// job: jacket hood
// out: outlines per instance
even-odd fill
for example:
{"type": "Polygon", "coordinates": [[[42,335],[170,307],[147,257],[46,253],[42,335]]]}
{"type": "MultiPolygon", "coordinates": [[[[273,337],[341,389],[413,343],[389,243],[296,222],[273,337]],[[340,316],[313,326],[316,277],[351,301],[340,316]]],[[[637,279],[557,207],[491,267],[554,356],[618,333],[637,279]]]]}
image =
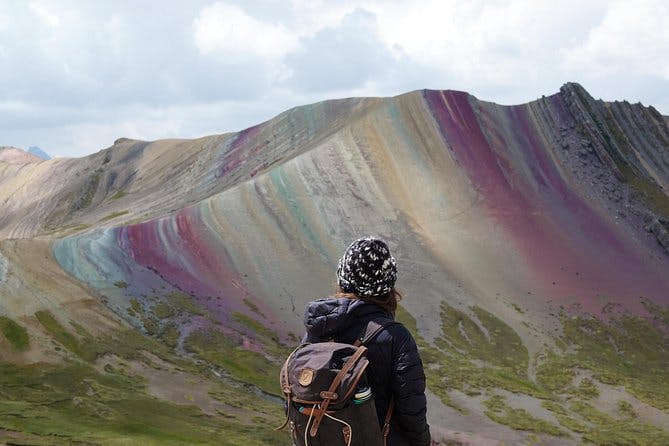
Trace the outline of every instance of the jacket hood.
{"type": "Polygon", "coordinates": [[[380,316],[387,315],[385,311],[376,304],[359,300],[344,298],[335,298],[331,297],[313,301],[308,304],[305,310],[304,319],[304,323],[307,334],[307,338],[324,340],[329,338],[338,333],[344,332],[359,319],[370,315],[376,313],[380,316]]]}

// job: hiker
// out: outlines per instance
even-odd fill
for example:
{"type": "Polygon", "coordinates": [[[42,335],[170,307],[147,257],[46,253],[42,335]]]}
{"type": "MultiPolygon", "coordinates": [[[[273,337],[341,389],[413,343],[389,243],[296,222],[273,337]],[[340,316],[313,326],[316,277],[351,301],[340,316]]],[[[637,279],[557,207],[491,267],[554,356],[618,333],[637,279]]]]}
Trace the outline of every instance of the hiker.
{"type": "MultiPolygon", "coordinates": [[[[332,340],[343,343],[353,344],[370,320],[382,318],[393,319],[401,295],[394,289],[397,275],[396,262],[384,241],[373,237],[366,237],[357,240],[350,245],[339,262],[337,271],[338,289],[334,296],[310,302],[306,308],[304,318],[306,330],[304,342],[314,343],[332,340]]],[[[392,401],[388,446],[406,445],[421,446],[430,444],[430,433],[426,418],[425,378],[423,367],[415,341],[409,331],[402,324],[396,323],[387,326],[367,344],[369,364],[367,375],[375,403],[379,424],[383,426],[392,401]]]]}

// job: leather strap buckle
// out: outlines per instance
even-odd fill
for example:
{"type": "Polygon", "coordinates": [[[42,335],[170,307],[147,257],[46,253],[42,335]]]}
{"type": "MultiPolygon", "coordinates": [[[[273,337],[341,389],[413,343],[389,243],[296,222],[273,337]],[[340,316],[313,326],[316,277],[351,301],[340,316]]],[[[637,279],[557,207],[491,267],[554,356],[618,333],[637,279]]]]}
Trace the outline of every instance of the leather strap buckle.
{"type": "Polygon", "coordinates": [[[324,399],[336,400],[338,398],[338,394],[335,392],[325,391],[321,391],[320,393],[320,397],[324,399]]]}

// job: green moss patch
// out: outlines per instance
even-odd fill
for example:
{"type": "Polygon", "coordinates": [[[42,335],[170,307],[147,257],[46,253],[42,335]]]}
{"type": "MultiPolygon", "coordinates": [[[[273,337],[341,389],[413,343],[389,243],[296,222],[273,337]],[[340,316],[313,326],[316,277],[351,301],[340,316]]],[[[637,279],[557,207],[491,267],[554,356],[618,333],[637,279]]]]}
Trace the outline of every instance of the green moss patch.
{"type": "Polygon", "coordinates": [[[589,404],[580,401],[576,401],[570,406],[571,410],[579,415],[594,426],[582,434],[584,440],[599,445],[652,445],[663,446],[669,444],[669,433],[655,426],[637,421],[628,417],[623,419],[615,418],[597,410],[589,404]]]}
{"type": "Polygon", "coordinates": [[[669,368],[669,338],[666,331],[660,331],[658,326],[641,317],[624,315],[605,323],[599,319],[590,317],[563,318],[563,341],[572,348],[564,355],[571,364],[594,372],[595,379],[608,384],[624,385],[627,391],[639,399],[661,410],[669,409],[669,368]]]}
{"type": "Polygon", "coordinates": [[[27,350],[29,346],[29,337],[25,328],[14,321],[4,316],[0,316],[0,332],[9,342],[13,350],[18,352],[27,350]]]}
{"type": "Polygon", "coordinates": [[[74,335],[59,323],[49,311],[44,310],[36,312],[35,316],[45,329],[59,343],[68,350],[86,361],[92,361],[97,357],[96,353],[90,344],[82,342],[74,335]]]}
{"type": "Polygon", "coordinates": [[[617,406],[619,414],[625,418],[637,418],[638,416],[632,405],[627,401],[623,400],[619,400],[617,406]]]}
{"type": "Polygon", "coordinates": [[[30,437],[30,444],[68,445],[73,444],[140,444],[153,445],[220,444],[238,445],[285,444],[286,434],[271,432],[270,421],[278,420],[278,407],[274,413],[265,404],[258,407],[270,413],[253,425],[220,416],[206,416],[195,407],[179,405],[156,399],[147,394],[141,382],[118,373],[99,373],[89,366],[76,363],[61,367],[38,364],[22,367],[0,364],[0,432],[4,430],[25,433],[30,437]]]}
{"type": "Polygon", "coordinates": [[[278,337],[275,333],[254,319],[242,313],[238,312],[233,312],[232,320],[250,329],[252,333],[261,337],[271,341],[275,344],[279,343],[278,337]]]}
{"type": "Polygon", "coordinates": [[[266,319],[266,317],[255,303],[250,300],[244,297],[243,301],[245,305],[247,305],[251,311],[265,319],[266,319]]]}
{"type": "Polygon", "coordinates": [[[443,335],[436,343],[442,350],[482,361],[490,365],[502,367],[513,370],[520,376],[525,376],[528,365],[528,353],[516,332],[507,325],[490,313],[478,307],[471,308],[479,322],[468,316],[463,312],[443,303],[441,310],[441,316],[443,335]]]}
{"type": "Polygon", "coordinates": [[[621,172],[630,186],[639,192],[645,202],[652,210],[661,215],[666,219],[669,219],[669,198],[664,190],[659,187],[655,182],[648,178],[635,172],[629,165],[618,165],[621,172]]]}
{"type": "Polygon", "coordinates": [[[121,190],[119,190],[110,198],[114,200],[119,199],[120,199],[128,195],[125,191],[121,190]]]}
{"type": "Polygon", "coordinates": [[[184,341],[184,349],[195,354],[200,358],[225,370],[236,380],[256,386],[268,394],[281,395],[278,380],[279,369],[292,349],[281,343],[276,333],[249,316],[235,311],[232,315],[232,321],[241,327],[240,333],[232,334],[223,334],[215,329],[194,331],[184,341]],[[256,346],[262,348],[262,353],[250,350],[243,345],[243,340],[245,336],[252,339],[256,346]]]}
{"type": "Polygon", "coordinates": [[[131,329],[119,330],[98,338],[91,336],[83,327],[73,322],[69,322],[75,329],[77,335],[70,332],[57,321],[49,311],[39,311],[35,315],[40,322],[56,341],[62,345],[68,350],[84,361],[91,362],[106,354],[114,354],[124,359],[130,360],[143,359],[142,351],[149,351],[163,359],[177,361],[171,350],[178,338],[178,332],[174,326],[167,326],[161,333],[163,342],[143,335],[131,329]]]}
{"type": "Polygon", "coordinates": [[[159,324],[158,322],[155,318],[151,317],[142,317],[141,320],[143,326],[145,331],[150,335],[155,335],[159,334],[160,330],[159,324]]]}
{"type": "Polygon", "coordinates": [[[582,421],[576,418],[562,405],[554,401],[542,401],[542,406],[553,413],[553,414],[558,421],[560,425],[569,430],[576,433],[582,433],[587,432],[590,428],[590,426],[582,421]]]}
{"type": "Polygon", "coordinates": [[[458,390],[468,395],[480,395],[483,390],[498,388],[542,398],[551,398],[550,394],[528,378],[527,371],[529,360],[527,351],[516,332],[503,322],[490,313],[478,307],[471,307],[472,317],[462,311],[456,309],[443,302],[441,307],[442,335],[436,339],[435,345],[430,345],[416,332],[416,320],[400,306],[395,317],[411,331],[419,347],[422,359],[426,366],[427,385],[432,392],[439,396],[443,403],[462,411],[447,394],[451,390],[458,390]]]}
{"type": "Polygon", "coordinates": [[[170,323],[165,325],[162,330],[160,334],[160,338],[165,344],[171,348],[175,348],[179,342],[180,332],[175,324],[170,323]]]}
{"type": "Polygon", "coordinates": [[[412,332],[418,345],[425,367],[428,388],[439,397],[443,403],[460,410],[448,395],[450,391],[457,390],[471,396],[478,395],[501,389],[543,400],[541,404],[553,413],[561,427],[545,424],[546,420],[532,420],[529,426],[523,426],[521,419],[526,418],[526,414],[513,408],[494,406],[503,402],[496,398],[489,402],[486,415],[498,422],[515,428],[562,435],[567,431],[579,434],[587,434],[597,444],[607,444],[607,437],[594,435],[594,429],[621,429],[621,438],[625,438],[626,432],[659,432],[657,428],[637,422],[630,407],[618,408],[624,420],[605,418],[596,419],[585,417],[585,401],[599,397],[599,383],[624,386],[628,392],[640,400],[661,410],[669,409],[669,320],[669,312],[648,302],[646,306],[651,314],[648,318],[626,315],[612,317],[608,321],[588,316],[560,316],[563,327],[562,336],[555,339],[556,349],[547,348],[535,357],[535,379],[530,378],[527,373],[528,362],[527,351],[516,333],[495,316],[477,307],[472,307],[467,311],[455,309],[443,302],[441,311],[442,334],[436,338],[434,345],[428,343],[416,332],[416,320],[400,306],[395,317],[412,332]],[[591,375],[576,383],[576,375],[586,370],[591,375]],[[577,405],[564,406],[564,400],[570,400],[577,405]]]}
{"type": "Polygon", "coordinates": [[[537,383],[552,393],[560,393],[565,388],[571,384],[574,378],[575,374],[574,370],[575,364],[570,358],[566,358],[551,350],[538,354],[537,359],[539,364],[536,371],[536,377],[537,383]]]}
{"type": "Polygon", "coordinates": [[[514,429],[539,433],[545,433],[554,436],[564,436],[567,434],[550,422],[532,416],[526,410],[518,408],[514,408],[507,405],[504,398],[498,395],[496,395],[484,402],[486,409],[485,414],[491,419],[499,423],[510,427],[514,429]]]}
{"type": "Polygon", "coordinates": [[[592,399],[598,397],[600,393],[599,389],[592,380],[588,378],[583,378],[574,392],[577,395],[581,398],[587,400],[592,399]]]}
{"type": "MultiPolygon", "coordinates": [[[[434,343],[441,353],[441,362],[455,362],[468,375],[475,371],[475,376],[470,377],[476,381],[475,385],[487,387],[489,381],[497,383],[505,382],[515,390],[523,386],[533,393],[527,380],[528,356],[527,350],[514,330],[490,313],[478,307],[470,308],[477,320],[443,302],[441,310],[442,334],[434,343]],[[482,370],[483,374],[477,373],[474,369],[482,370]]],[[[462,383],[465,377],[449,372],[455,384],[462,383]]]]}
{"type": "Polygon", "coordinates": [[[95,444],[179,445],[184,444],[276,445],[285,444],[288,437],[286,433],[273,432],[272,428],[280,423],[282,410],[280,404],[271,403],[256,394],[222,383],[212,384],[212,392],[228,406],[237,408],[230,415],[226,408],[219,408],[221,415],[206,416],[197,407],[172,404],[149,395],[144,378],[130,373],[127,368],[108,365],[100,373],[90,364],[80,359],[91,360],[108,354],[116,356],[125,361],[140,361],[152,364],[143,352],[148,351],[185,373],[192,373],[199,380],[204,376],[212,376],[207,365],[174,355],[169,346],[133,330],[116,331],[99,338],[93,337],[83,326],[70,321],[71,332],[49,312],[41,311],[35,315],[54,340],[76,354],[64,365],[33,364],[28,366],[13,365],[0,362],[0,443],[23,444],[21,439],[30,444],[46,445],[95,444]]]}
{"type": "Polygon", "coordinates": [[[170,305],[175,308],[175,310],[188,313],[195,315],[205,316],[206,314],[204,310],[199,307],[193,302],[192,298],[183,292],[175,291],[166,294],[166,298],[170,305]]]}
{"type": "Polygon", "coordinates": [[[641,302],[642,304],[648,312],[652,321],[653,325],[660,330],[665,336],[669,335],[669,307],[662,307],[657,305],[645,298],[641,298],[641,302]]]}
{"type": "Polygon", "coordinates": [[[125,210],[127,211],[120,211],[108,214],[108,215],[100,219],[99,222],[102,222],[110,220],[120,216],[125,215],[129,213],[129,211],[125,210]]]}
{"type": "Polygon", "coordinates": [[[173,307],[164,303],[160,303],[153,306],[152,309],[153,314],[159,319],[165,319],[170,317],[174,315],[175,311],[173,307]]]}
{"type": "Polygon", "coordinates": [[[92,335],[81,325],[75,321],[69,321],[70,324],[75,331],[79,336],[86,337],[92,337],[92,335]]]}
{"type": "Polygon", "coordinates": [[[231,336],[227,336],[216,330],[198,330],[189,335],[184,342],[184,348],[210,363],[219,366],[228,372],[236,380],[254,385],[266,392],[279,396],[281,393],[278,382],[278,376],[281,362],[278,358],[274,361],[270,361],[267,357],[259,353],[242,348],[241,341],[235,341],[231,336]]]}

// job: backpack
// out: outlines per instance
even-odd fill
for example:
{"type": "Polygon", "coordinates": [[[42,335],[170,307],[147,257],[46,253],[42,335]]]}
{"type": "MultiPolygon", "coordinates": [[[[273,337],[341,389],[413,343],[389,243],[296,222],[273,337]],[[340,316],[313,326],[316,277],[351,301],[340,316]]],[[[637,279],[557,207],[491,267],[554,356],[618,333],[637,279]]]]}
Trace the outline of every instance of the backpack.
{"type": "Polygon", "coordinates": [[[331,341],[315,343],[306,343],[299,346],[289,355],[281,371],[280,382],[285,401],[286,422],[276,430],[282,429],[289,425],[293,441],[296,446],[319,446],[334,445],[357,446],[384,446],[387,440],[394,403],[391,398],[383,429],[379,425],[374,399],[364,372],[369,364],[365,344],[369,342],[385,328],[398,322],[388,319],[371,320],[353,345],[331,341]]]}

